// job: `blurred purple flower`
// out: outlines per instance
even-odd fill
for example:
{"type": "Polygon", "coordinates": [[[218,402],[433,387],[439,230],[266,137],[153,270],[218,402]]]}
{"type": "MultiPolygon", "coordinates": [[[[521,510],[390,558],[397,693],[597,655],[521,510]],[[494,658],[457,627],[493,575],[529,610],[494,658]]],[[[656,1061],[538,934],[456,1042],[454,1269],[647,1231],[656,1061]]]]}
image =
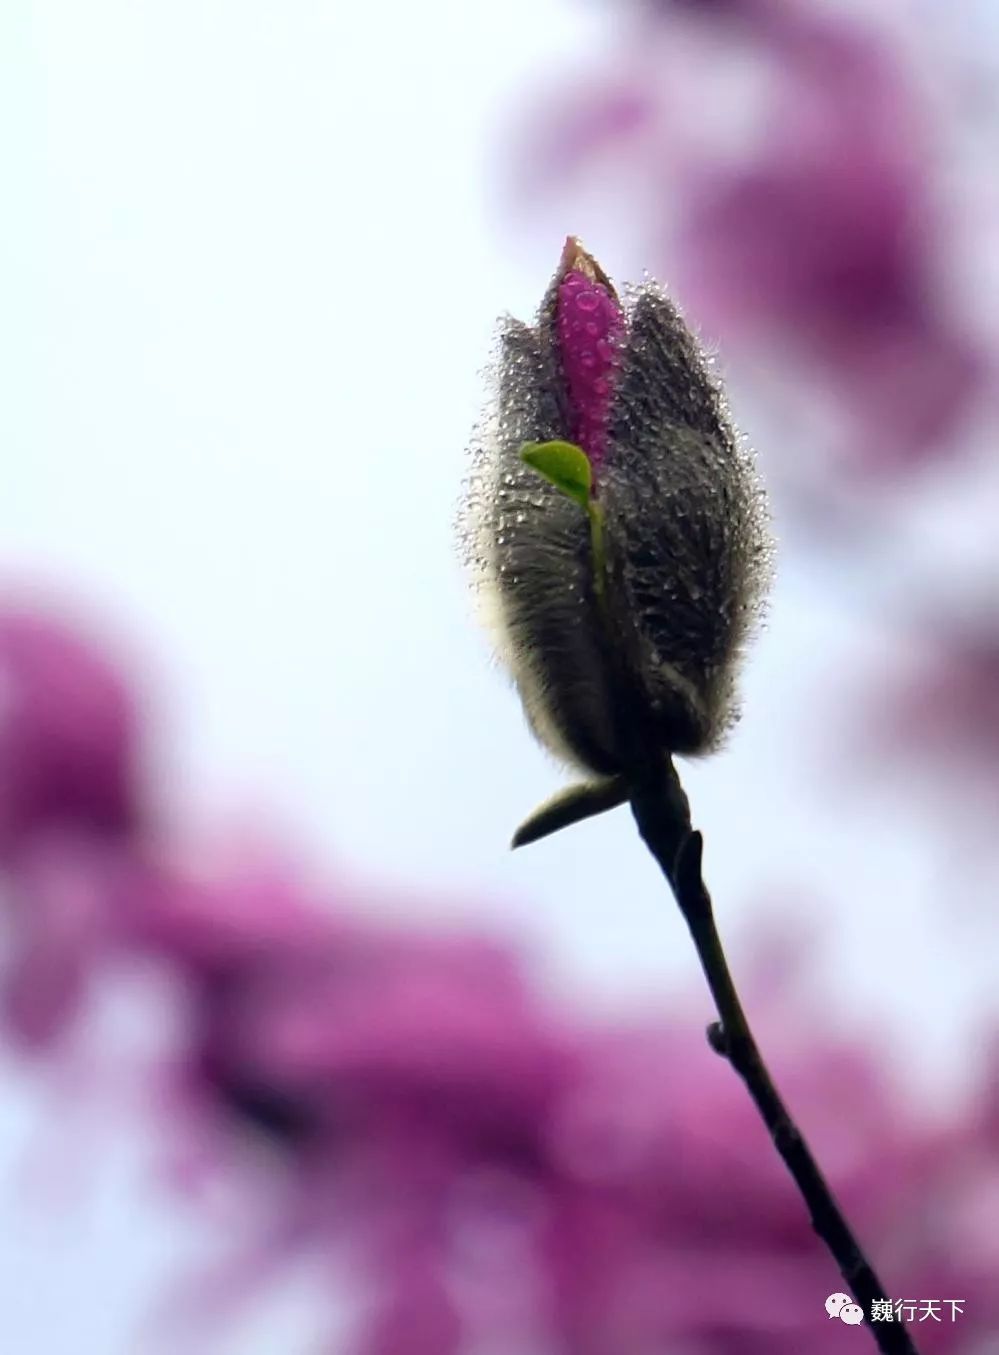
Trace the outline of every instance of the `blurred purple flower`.
{"type": "Polygon", "coordinates": [[[103,657],[65,625],[31,610],[5,606],[0,611],[0,861],[9,860],[36,832],[68,826],[112,838],[134,829],[138,812],[135,788],[136,712],[121,676],[103,657]]]}
{"type": "Polygon", "coordinates": [[[66,833],[47,837],[23,848],[5,886],[5,902],[10,915],[9,944],[0,966],[0,1009],[5,1026],[20,1043],[40,1050],[58,1041],[78,1016],[94,974],[103,969],[115,942],[112,926],[122,900],[122,858],[100,837],[66,833]]]}
{"type": "Polygon", "coordinates": [[[306,945],[289,942],[237,956],[193,991],[199,1010],[197,1067],[214,1097],[250,1108],[255,1088],[266,1089],[311,1122],[331,1128],[385,1128],[393,1135],[412,1120],[437,1122],[442,1138],[488,1143],[495,1137],[510,1148],[542,1111],[553,1071],[553,1055],[538,1036],[542,1028],[510,956],[495,947],[463,939],[402,937],[339,924],[306,945]]]}
{"type": "Polygon", "coordinates": [[[948,316],[940,274],[945,240],[934,199],[919,103],[891,54],[866,35],[814,19],[766,30],[784,70],[784,86],[758,151],[740,162],[691,168],[681,205],[676,249],[687,289],[701,321],[728,342],[772,341],[785,358],[800,352],[811,376],[851,418],[856,460],[870,470],[897,468],[939,451],[955,432],[984,375],[980,357],[948,316]]]}
{"type": "MultiPolygon", "coordinates": [[[[332,1273],[350,1273],[362,1298],[353,1348],[361,1355],[455,1355],[488,1348],[587,1355],[696,1350],[701,1355],[832,1355],[842,1349],[842,1325],[828,1322],[821,1305],[837,1283],[739,1085],[721,1060],[706,1058],[700,1026],[664,1019],[656,1028],[600,1029],[555,1011],[535,993],[509,949],[470,937],[424,935],[357,920],[368,899],[347,882],[319,892],[258,844],[219,869],[185,867],[154,822],[132,837],[112,841],[83,794],[58,827],[23,842],[3,881],[13,959],[2,1017],[4,1028],[39,1054],[82,1013],[85,988],[132,961],[164,971],[181,1017],[160,1126],[177,1140],[194,1134],[215,1153],[219,1170],[268,1203],[268,1221],[255,1241],[258,1257],[277,1270],[303,1253],[328,1257],[332,1273]]],[[[786,1029],[807,1029],[807,1055],[786,1039],[775,1069],[846,1207],[883,1258],[896,1296],[963,1298],[965,1317],[918,1332],[928,1353],[970,1355],[999,1330],[995,1237],[989,1205],[999,1194],[998,1098],[936,1129],[905,1105],[867,1053],[825,1041],[815,1020],[767,1004],[786,1029]]],[[[238,1295],[248,1303],[258,1291],[264,1265],[238,1295]]]]}
{"type": "MultiPolygon", "coordinates": [[[[555,1127],[554,1146],[565,1176],[558,1207],[566,1211],[557,1235],[556,1267],[564,1283],[565,1325],[577,1335],[572,1351],[585,1355],[621,1350],[695,1349],[713,1354],[839,1350],[839,1333],[815,1321],[816,1298],[833,1277],[808,1231],[793,1191],[764,1153],[765,1135],[722,1063],[704,1065],[694,1029],[681,1027],[596,1036],[586,1051],[579,1084],[568,1094],[555,1127]]],[[[899,1106],[866,1056],[856,1050],[811,1046],[805,1059],[786,1047],[780,1077],[848,1210],[888,1255],[898,1255],[891,1239],[904,1230],[902,1213],[939,1151],[931,1138],[898,1123],[899,1106]],[[836,1117],[846,1087],[860,1117],[851,1125],[836,1117]],[[890,1180],[881,1169],[885,1160],[894,1164],[890,1180]]],[[[913,1273],[894,1266],[900,1284],[913,1273]]]]}
{"type": "MultiPolygon", "coordinates": [[[[694,1347],[708,1355],[776,1355],[839,1350],[840,1330],[825,1323],[820,1304],[835,1281],[790,1185],[765,1151],[765,1134],[723,1062],[704,1059],[701,1031],[686,1025],[604,1032],[553,1018],[534,1003],[509,955],[481,943],[359,930],[324,952],[277,958],[272,971],[255,970],[203,1007],[195,1063],[205,1103],[235,1123],[265,1131],[295,1165],[299,1245],[346,1245],[374,1292],[359,1349],[372,1353],[466,1350],[477,1333],[517,1332],[517,1342],[573,1355],[694,1347]]],[[[932,1334],[927,1351],[961,1351],[999,1323],[999,1305],[968,1236],[967,1188],[950,1190],[962,1169],[982,1184],[999,1172],[999,1142],[983,1154],[960,1125],[933,1132],[908,1111],[864,1052],[816,1043],[812,1037],[805,1059],[786,1043],[779,1073],[847,1208],[883,1253],[900,1293],[946,1290],[969,1301],[964,1323],[932,1334]],[[852,1115],[840,1113],[848,1091],[852,1115]]]]}
{"type": "Polygon", "coordinates": [[[0,996],[8,1029],[25,1045],[43,1046],[57,1039],[72,1020],[83,997],[91,969],[103,959],[124,850],[139,830],[140,816],[137,777],[138,715],[124,678],[111,663],[68,624],[28,606],[6,605],[0,612],[0,861],[9,871],[4,894],[13,925],[0,979],[0,996]]]}
{"type": "Polygon", "coordinates": [[[989,616],[955,618],[940,610],[911,619],[905,641],[888,659],[872,657],[863,670],[836,684],[835,701],[843,708],[856,712],[859,737],[848,756],[842,742],[829,746],[829,765],[834,774],[856,784],[858,755],[870,785],[899,784],[890,778],[903,779],[911,806],[929,811],[935,835],[947,852],[947,889],[951,904],[963,899],[968,909],[976,909],[975,899],[989,896],[994,884],[995,824],[999,795],[999,629],[989,616]],[[964,878],[964,888],[953,891],[955,872],[964,878]]]}
{"type": "Polygon", "coordinates": [[[815,438],[831,438],[841,461],[868,474],[904,469],[951,449],[983,388],[989,364],[946,292],[947,250],[958,248],[941,204],[941,177],[931,149],[930,109],[904,57],[869,24],[808,3],[734,0],[730,3],[647,5],[620,50],[620,72],[586,78],[575,101],[533,111],[531,153],[546,193],[587,167],[600,174],[597,158],[612,140],[615,152],[613,195],[644,228],[643,253],[676,282],[691,315],[723,343],[734,377],[742,371],[777,404],[792,402],[802,384],[815,393],[815,438]],[[717,132],[740,109],[743,128],[735,145],[717,132]]]}
{"type": "Polygon", "coordinates": [[[928,623],[924,633],[929,642],[922,658],[902,668],[889,681],[873,714],[873,725],[880,731],[881,741],[891,743],[897,752],[907,750],[910,756],[928,759],[931,766],[949,762],[954,771],[965,773],[986,767],[993,776],[999,759],[999,630],[986,626],[960,629],[943,617],[928,623]]]}

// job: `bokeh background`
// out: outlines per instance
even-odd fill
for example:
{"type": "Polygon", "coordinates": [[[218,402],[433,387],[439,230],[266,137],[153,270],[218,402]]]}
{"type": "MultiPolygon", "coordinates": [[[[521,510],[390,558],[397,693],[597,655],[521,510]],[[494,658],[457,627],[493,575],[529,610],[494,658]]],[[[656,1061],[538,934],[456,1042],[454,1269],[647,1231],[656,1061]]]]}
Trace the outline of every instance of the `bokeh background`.
{"type": "MultiPolygon", "coordinates": [[[[744,718],[724,753],[683,769],[725,938],[761,1025],[805,1101],[805,1128],[833,1157],[861,1211],[881,1182],[874,1237],[906,1233],[919,1299],[968,1298],[968,1316],[928,1336],[927,1348],[985,1355],[998,1339],[999,1119],[995,1111],[997,811],[999,807],[999,476],[995,367],[999,346],[999,22],[991,4],[750,0],[385,5],[11,1],[1,14],[5,159],[1,557],[3,614],[56,617],[118,672],[133,700],[144,825],[115,824],[114,848],[197,872],[289,878],[346,926],[412,958],[372,963],[355,1030],[359,1049],[391,1005],[398,968],[419,974],[430,1003],[502,1005],[479,936],[509,948],[535,1013],[518,1037],[482,1039],[508,1077],[538,1041],[593,1070],[612,1031],[653,1031],[665,1050],[627,1075],[666,1099],[648,1114],[664,1135],[680,1102],[690,1138],[673,1174],[705,1160],[685,1209],[702,1221],[769,1147],[733,1109],[734,1167],[719,1129],[725,1073],[702,1041],[709,1008],[683,926],[623,810],[513,855],[506,848],[513,827],[564,778],[529,739],[517,702],[475,622],[452,527],[497,315],[532,316],[570,231],[619,279],[660,278],[713,352],[772,493],[780,563],[767,625],[744,674],[744,718]],[[938,1201],[918,1198],[931,1158],[938,1201]],[[866,1126],[837,1158],[843,1124],[866,1126]]],[[[490,1245],[490,1264],[537,1282],[513,1318],[484,1306],[474,1322],[357,1336],[358,1310],[378,1313],[378,1276],[404,1271],[424,1244],[407,1235],[369,1264],[363,1304],[340,1261],[364,1229],[295,1216],[280,1244],[276,1179],[306,1175],[286,1124],[267,1149],[218,1146],[165,1073],[190,1052],[196,920],[179,930],[93,922],[104,901],[72,912],[64,956],[48,964],[66,889],[108,893],[105,833],[95,867],[89,825],[71,841],[5,825],[1,968],[8,994],[0,1067],[0,1294],[5,1350],[104,1355],[164,1350],[570,1351],[577,1355],[732,1355],[864,1343],[821,1311],[838,1278],[817,1251],[806,1275],[776,1260],[754,1292],[767,1241],[676,1224],[669,1267],[648,1250],[647,1290],[693,1289],[706,1316],[669,1310],[601,1342],[541,1291],[570,1261],[490,1245]],[[276,1282],[221,1273],[236,1242],[259,1231],[276,1282]],[[240,1158],[238,1180],[194,1188],[191,1160],[240,1158]],[[722,1253],[734,1314],[713,1326],[722,1253]],[[815,1311],[815,1336],[780,1313],[815,1311]]],[[[17,802],[21,685],[73,703],[75,655],[21,663],[23,636],[0,625],[0,803],[17,802]]],[[[615,1271],[630,1227],[582,1211],[595,1275],[615,1271]]],[[[407,1156],[398,1146],[366,1168],[376,1188],[407,1156]]],[[[440,1266],[425,1258],[409,1279],[423,1297],[440,1266]]],[[[271,898],[257,943],[287,915],[271,898]]],[[[227,939],[258,924],[238,905],[227,939]]],[[[668,1169],[637,1193],[673,1190],[668,1169]]],[[[790,1214],[778,1173],[765,1186],[790,1214]]]]}

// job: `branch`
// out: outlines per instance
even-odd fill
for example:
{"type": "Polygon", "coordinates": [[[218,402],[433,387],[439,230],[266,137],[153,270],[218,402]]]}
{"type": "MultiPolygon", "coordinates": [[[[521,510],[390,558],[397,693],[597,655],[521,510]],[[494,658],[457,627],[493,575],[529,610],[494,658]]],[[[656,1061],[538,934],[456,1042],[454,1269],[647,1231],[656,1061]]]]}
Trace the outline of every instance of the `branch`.
{"type": "MultiPolygon", "coordinates": [[[[629,779],[633,814],[643,839],[670,884],[689,929],[720,1018],[708,1031],[708,1040],[742,1078],[809,1210],[813,1229],[829,1249],[848,1287],[869,1318],[874,1299],[883,1300],[887,1293],[843,1215],[808,1146],[775,1087],[755,1041],[733,981],[715,923],[711,900],[701,874],[703,836],[691,829],[689,805],[672,761],[644,763],[629,779]]],[[[871,1324],[870,1331],[882,1355],[919,1355],[902,1321],[871,1324]]]]}

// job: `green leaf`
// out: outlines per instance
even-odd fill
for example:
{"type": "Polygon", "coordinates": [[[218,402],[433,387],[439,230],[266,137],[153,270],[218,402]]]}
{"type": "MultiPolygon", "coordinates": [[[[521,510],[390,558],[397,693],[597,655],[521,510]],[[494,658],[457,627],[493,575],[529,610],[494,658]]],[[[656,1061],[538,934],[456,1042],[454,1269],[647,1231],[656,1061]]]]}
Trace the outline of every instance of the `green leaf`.
{"type": "Polygon", "coordinates": [[[552,483],[560,491],[588,511],[593,480],[591,464],[585,452],[579,446],[563,441],[550,441],[542,443],[527,443],[521,448],[520,455],[522,460],[552,483]]]}

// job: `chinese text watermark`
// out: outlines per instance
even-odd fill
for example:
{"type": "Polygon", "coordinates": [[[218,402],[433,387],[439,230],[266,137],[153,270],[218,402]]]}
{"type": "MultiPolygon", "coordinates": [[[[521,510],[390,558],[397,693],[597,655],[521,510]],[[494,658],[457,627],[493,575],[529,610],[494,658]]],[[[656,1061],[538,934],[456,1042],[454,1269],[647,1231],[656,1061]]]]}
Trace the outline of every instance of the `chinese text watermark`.
{"type": "Polygon", "coordinates": [[[867,1318],[872,1322],[892,1322],[953,1321],[964,1312],[965,1299],[876,1299],[872,1301],[871,1311],[868,1316],[849,1294],[838,1292],[830,1295],[825,1302],[826,1311],[831,1319],[838,1319],[848,1325],[859,1325],[867,1318]]]}

